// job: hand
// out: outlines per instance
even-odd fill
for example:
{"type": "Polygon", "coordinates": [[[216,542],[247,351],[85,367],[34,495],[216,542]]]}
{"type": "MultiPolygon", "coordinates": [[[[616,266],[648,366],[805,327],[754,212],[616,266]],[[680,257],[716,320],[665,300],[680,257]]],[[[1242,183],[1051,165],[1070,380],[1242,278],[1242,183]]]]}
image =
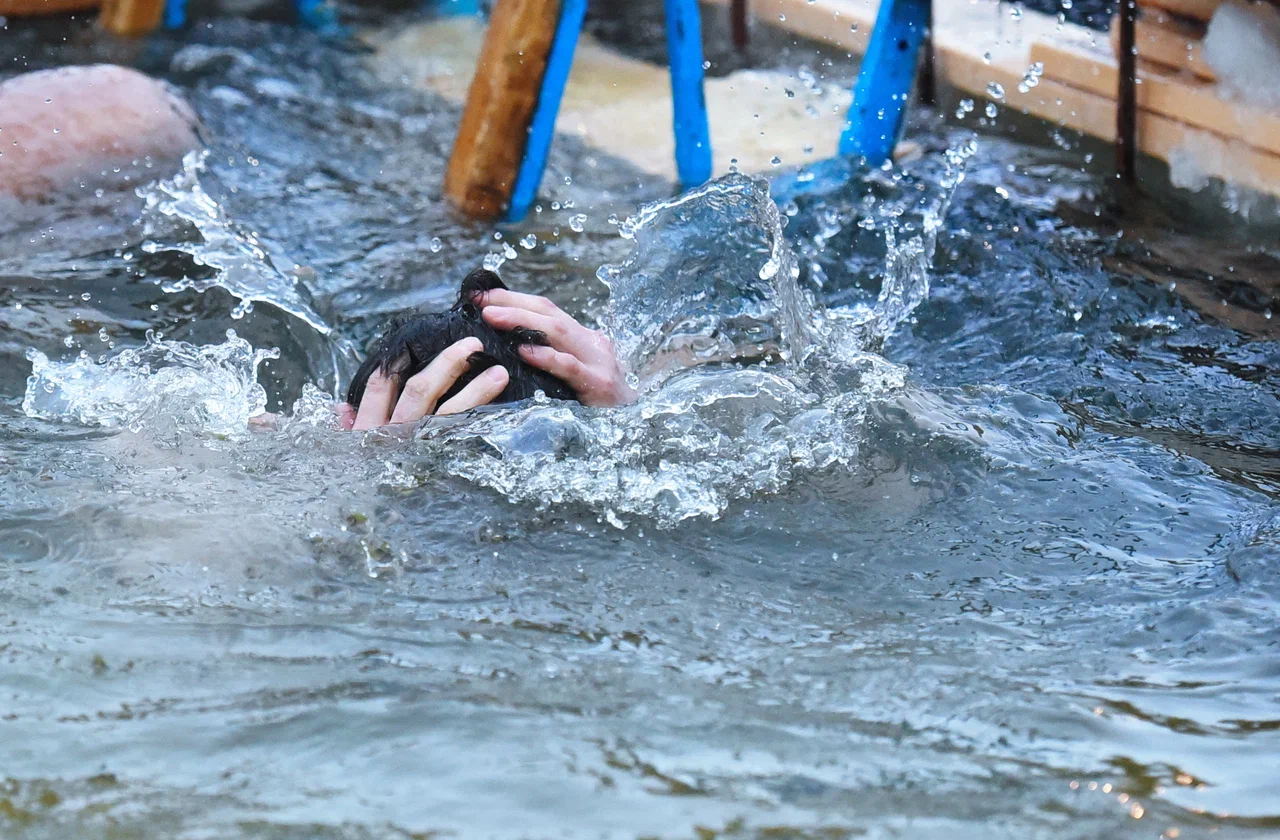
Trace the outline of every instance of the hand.
{"type": "Polygon", "coordinates": [[[586,328],[546,298],[495,288],[476,296],[474,303],[481,307],[484,320],[497,329],[508,330],[518,327],[539,331],[547,337],[550,346],[521,345],[518,352],[527,363],[560,379],[573,388],[583,405],[602,407],[616,406],[634,402],[638,395],[627,382],[611,341],[603,332],[586,328]]]}
{"type": "Polygon", "coordinates": [[[444,415],[463,412],[488,403],[501,394],[509,380],[509,373],[501,365],[494,365],[484,371],[452,398],[437,407],[438,401],[468,369],[470,356],[483,349],[480,339],[469,337],[457,342],[444,350],[421,371],[409,378],[401,389],[399,378],[377,371],[369,378],[358,410],[346,403],[339,404],[335,409],[343,429],[366,430],[390,424],[414,423],[431,414],[444,415]]]}

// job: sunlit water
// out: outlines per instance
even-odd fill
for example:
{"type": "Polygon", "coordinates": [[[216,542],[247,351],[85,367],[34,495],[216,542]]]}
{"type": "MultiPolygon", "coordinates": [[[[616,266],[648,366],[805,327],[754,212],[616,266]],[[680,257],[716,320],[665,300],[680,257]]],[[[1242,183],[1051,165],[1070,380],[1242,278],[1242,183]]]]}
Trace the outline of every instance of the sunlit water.
{"type": "MultiPolygon", "coordinates": [[[[1280,832],[1280,378],[1265,286],[1278,271],[1274,233],[1232,219],[1173,224],[1142,202],[1122,220],[1105,210],[1105,184],[1056,155],[932,125],[916,129],[927,151],[916,163],[803,194],[734,175],[680,197],[613,160],[586,167],[571,140],[558,141],[539,214],[500,230],[452,219],[437,193],[457,110],[414,91],[378,89],[356,55],[300,37],[262,26],[222,22],[193,36],[211,49],[161,43],[144,59],[183,85],[207,124],[211,151],[137,191],[15,214],[0,242],[0,836],[20,838],[787,837],[1268,837],[1280,832]],[[388,313],[449,302],[462,275],[488,256],[513,287],[540,292],[613,332],[645,398],[617,411],[538,402],[424,424],[411,435],[334,432],[327,397],[388,313]],[[277,430],[248,430],[262,408],[283,412],[277,430]]],[[[101,55],[76,43],[38,53],[50,61],[101,55]]]]}

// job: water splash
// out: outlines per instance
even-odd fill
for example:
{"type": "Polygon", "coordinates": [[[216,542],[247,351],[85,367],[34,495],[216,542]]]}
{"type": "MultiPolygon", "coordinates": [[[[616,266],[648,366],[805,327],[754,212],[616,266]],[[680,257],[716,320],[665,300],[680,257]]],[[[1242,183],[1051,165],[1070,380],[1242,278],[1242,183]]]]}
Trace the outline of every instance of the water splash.
{"type": "Polygon", "coordinates": [[[85,425],[148,431],[161,441],[191,432],[217,436],[236,436],[246,434],[249,418],[263,412],[268,399],[264,388],[256,380],[258,366],[265,360],[279,357],[278,350],[256,350],[229,329],[226,343],[199,347],[185,342],[166,340],[149,331],[145,345],[125,350],[99,362],[84,353],[70,362],[54,362],[37,350],[27,351],[34,370],[27,380],[23,409],[28,416],[49,420],[78,422],[85,425]]]}
{"type": "MultiPolygon", "coordinates": [[[[817,310],[799,284],[798,262],[783,233],[784,221],[765,182],[733,174],[676,198],[644,207],[620,229],[634,244],[628,259],[598,272],[613,291],[606,324],[644,396],[633,406],[604,410],[544,400],[424,421],[394,472],[397,487],[446,473],[494,489],[511,500],[544,507],[584,505],[618,528],[637,516],[666,527],[694,517],[720,517],[735,500],[779,491],[804,474],[833,468],[855,469],[870,406],[902,390],[907,372],[873,351],[928,296],[930,259],[947,202],[971,150],[960,149],[949,158],[944,174],[922,198],[883,204],[880,223],[888,247],[881,293],[874,305],[817,310]]],[[[253,374],[264,357],[232,334],[225,345],[201,348],[149,338],[147,346],[98,365],[86,359],[59,365],[36,353],[25,408],[33,416],[168,432],[167,423],[224,434],[239,433],[266,402],[253,374]]],[[[280,427],[283,434],[332,428],[324,397],[314,391],[280,427]]]]}
{"type": "Polygon", "coordinates": [[[722,515],[734,500],[778,491],[804,473],[833,468],[855,468],[869,407],[904,387],[907,371],[873,352],[927,298],[932,254],[947,206],[974,146],[964,143],[946,154],[941,174],[902,200],[882,202],[879,216],[887,247],[882,288],[874,305],[816,310],[798,284],[798,262],[783,233],[783,219],[764,181],[732,174],[671,200],[643,207],[619,232],[635,244],[624,263],[602,267],[598,274],[613,293],[605,322],[644,396],[635,406],[602,411],[561,404],[533,404],[514,410],[483,411],[471,419],[431,418],[418,430],[430,464],[521,501],[541,505],[582,504],[598,511],[606,521],[623,528],[625,516],[642,516],[668,526],[693,517],[722,515]]]}
{"type": "Polygon", "coordinates": [[[618,528],[626,526],[625,516],[640,516],[666,527],[694,517],[719,518],[734,500],[780,491],[800,474],[837,466],[850,467],[856,458],[869,402],[902,386],[906,370],[869,356],[861,368],[858,388],[825,396],[802,388],[784,375],[757,369],[694,369],[676,375],[644,401],[621,409],[593,410],[565,404],[530,404],[514,410],[484,410],[470,419],[430,418],[419,430],[428,464],[497,491],[512,500],[548,507],[566,504],[587,506],[618,528]]]}
{"type": "Polygon", "coordinates": [[[633,387],[656,388],[671,372],[692,364],[763,356],[774,352],[784,360],[802,356],[809,342],[808,325],[812,306],[797,286],[799,272],[796,259],[782,232],[783,221],[764,181],[735,174],[710,182],[673,199],[647,205],[620,227],[620,235],[635,242],[631,253],[622,264],[602,266],[596,276],[611,289],[605,324],[614,337],[621,360],[633,375],[633,387]]]}
{"type": "Polygon", "coordinates": [[[322,335],[329,335],[333,330],[308,302],[305,288],[279,270],[253,234],[242,230],[229,219],[221,206],[203,187],[200,181],[208,152],[190,152],[184,157],[182,170],[171,179],[154,182],[138,189],[137,193],[145,202],[142,218],[146,239],[141,248],[148,254],[171,252],[187,254],[199,265],[214,269],[208,277],[184,277],[161,284],[164,291],[174,293],[190,289],[201,293],[213,287],[223,288],[241,301],[233,312],[233,317],[243,317],[255,303],[267,303],[301,319],[322,335]],[[179,223],[176,231],[172,225],[175,220],[179,223]]]}

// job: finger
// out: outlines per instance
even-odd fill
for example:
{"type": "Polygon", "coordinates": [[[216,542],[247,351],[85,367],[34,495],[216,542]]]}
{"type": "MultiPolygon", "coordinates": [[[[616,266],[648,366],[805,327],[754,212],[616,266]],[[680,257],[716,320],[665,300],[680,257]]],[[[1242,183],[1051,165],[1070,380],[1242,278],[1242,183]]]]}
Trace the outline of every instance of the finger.
{"type": "Polygon", "coordinates": [[[546,297],[526,294],[505,289],[494,289],[477,295],[474,299],[475,304],[482,307],[493,305],[524,309],[541,314],[551,316],[564,313],[557,305],[546,297]]]}
{"type": "Polygon", "coordinates": [[[368,379],[352,428],[363,431],[385,425],[389,420],[398,388],[398,380],[385,374],[380,370],[376,370],[368,379]]]}
{"type": "Polygon", "coordinates": [[[356,411],[348,402],[343,402],[332,405],[331,409],[336,416],[339,428],[344,431],[351,430],[354,424],[356,416],[356,411]]]}
{"type": "Polygon", "coordinates": [[[576,353],[587,349],[582,344],[590,338],[590,332],[564,313],[556,315],[547,315],[525,309],[495,305],[485,307],[482,311],[483,319],[496,329],[509,330],[519,327],[538,331],[544,334],[551,346],[560,351],[576,353]]]}
{"type": "Polygon", "coordinates": [[[464,412],[491,402],[501,394],[509,382],[509,374],[501,365],[494,365],[475,378],[456,395],[443,403],[436,411],[436,415],[446,415],[464,412]]]}
{"type": "Polygon", "coordinates": [[[273,431],[277,429],[277,425],[278,418],[275,413],[265,412],[250,417],[247,422],[249,429],[253,431],[273,431]]]}
{"type": "Polygon", "coordinates": [[[522,345],[518,351],[521,357],[532,366],[549,373],[569,385],[576,391],[584,390],[588,383],[589,373],[585,365],[574,355],[545,346],[531,345],[522,345]]]}
{"type": "Polygon", "coordinates": [[[450,389],[461,375],[467,371],[471,354],[482,351],[483,346],[478,338],[468,337],[452,344],[432,360],[427,367],[408,379],[390,418],[391,424],[415,422],[432,413],[435,409],[440,397],[450,389]]]}

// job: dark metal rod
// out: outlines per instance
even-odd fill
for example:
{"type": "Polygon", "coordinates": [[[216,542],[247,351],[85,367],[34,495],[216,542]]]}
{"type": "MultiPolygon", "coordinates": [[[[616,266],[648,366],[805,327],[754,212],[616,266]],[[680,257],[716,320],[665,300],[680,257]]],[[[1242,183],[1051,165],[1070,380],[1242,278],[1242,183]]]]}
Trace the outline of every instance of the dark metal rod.
{"type": "Polygon", "coordinates": [[[1117,100],[1116,165],[1119,179],[1131,183],[1135,180],[1136,158],[1136,119],[1137,115],[1136,82],[1135,26],[1137,14],[1136,0],[1121,0],[1119,20],[1119,74],[1117,100]]]}
{"type": "Polygon", "coordinates": [[[732,0],[731,9],[731,23],[733,44],[738,52],[745,52],[749,43],[748,20],[748,0],[732,0]]]}

